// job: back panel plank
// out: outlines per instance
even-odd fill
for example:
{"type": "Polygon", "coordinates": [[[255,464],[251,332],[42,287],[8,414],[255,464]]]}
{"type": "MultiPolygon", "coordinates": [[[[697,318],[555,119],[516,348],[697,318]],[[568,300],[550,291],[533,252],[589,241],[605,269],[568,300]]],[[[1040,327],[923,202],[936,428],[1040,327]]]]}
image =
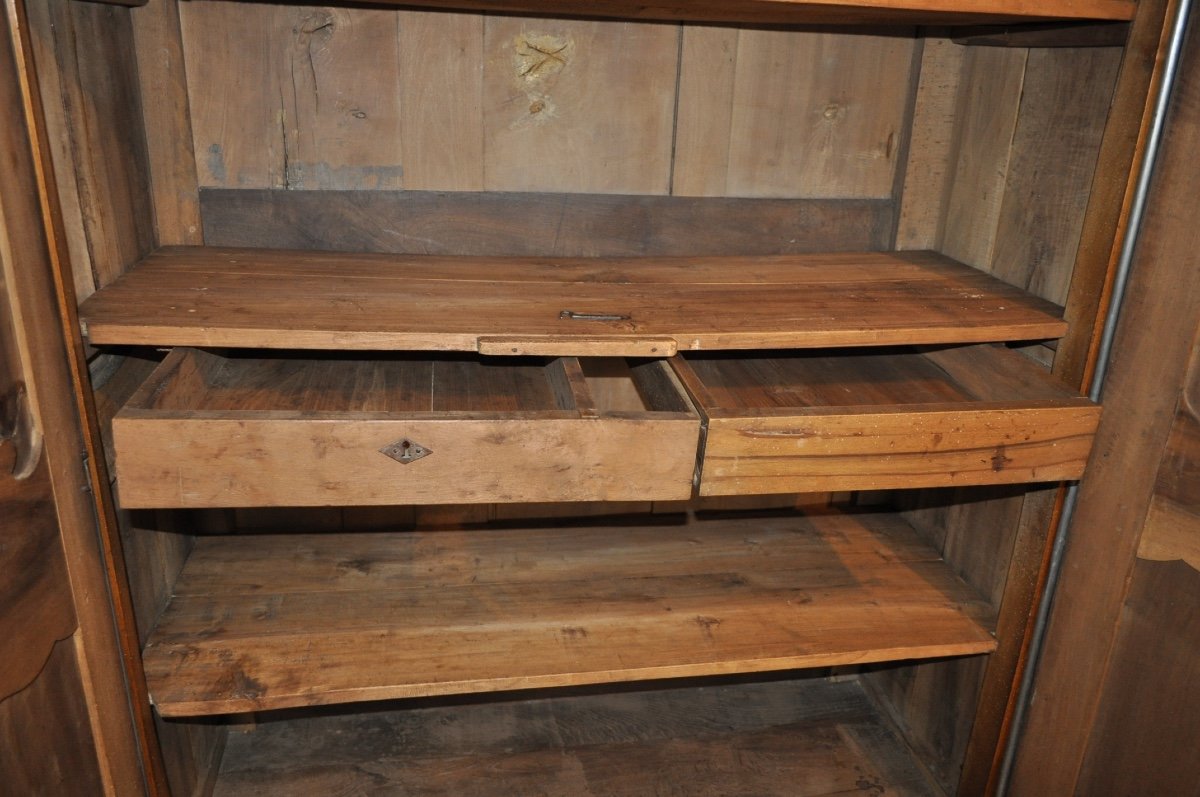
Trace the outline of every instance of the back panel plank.
{"type": "Polygon", "coordinates": [[[205,240],[209,245],[370,252],[510,256],[756,255],[840,251],[877,251],[887,249],[893,213],[890,200],[816,200],[703,198],[549,193],[386,191],[292,191],[207,189],[201,192],[205,240]]]}

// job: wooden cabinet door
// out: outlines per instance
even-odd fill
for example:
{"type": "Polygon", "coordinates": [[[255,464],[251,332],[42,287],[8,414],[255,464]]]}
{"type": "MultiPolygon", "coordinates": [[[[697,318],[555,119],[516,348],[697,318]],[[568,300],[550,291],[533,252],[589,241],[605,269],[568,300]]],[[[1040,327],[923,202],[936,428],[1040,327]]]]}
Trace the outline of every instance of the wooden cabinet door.
{"type": "Polygon", "coordinates": [[[41,116],[23,6],[10,0],[0,13],[0,173],[0,793],[40,795],[141,794],[147,792],[143,772],[151,772],[150,784],[158,784],[153,730],[133,718],[148,716],[149,707],[131,699],[130,661],[138,658],[113,608],[123,598],[114,566],[119,551],[97,532],[96,487],[102,483],[95,468],[88,468],[80,408],[84,395],[70,363],[82,363],[82,348],[63,322],[63,308],[71,306],[55,277],[57,200],[49,185],[41,116]]]}

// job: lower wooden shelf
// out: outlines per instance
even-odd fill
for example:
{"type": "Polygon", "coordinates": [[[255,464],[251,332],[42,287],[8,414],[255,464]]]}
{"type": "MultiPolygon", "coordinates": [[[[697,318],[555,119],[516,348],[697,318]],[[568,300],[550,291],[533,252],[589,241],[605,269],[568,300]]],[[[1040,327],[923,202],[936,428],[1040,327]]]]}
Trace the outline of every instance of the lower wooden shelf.
{"type": "Polygon", "coordinates": [[[686,795],[690,797],[831,797],[835,795],[927,796],[943,793],[927,776],[906,742],[856,682],[790,678],[769,681],[616,692],[463,703],[456,699],[453,705],[406,705],[395,710],[275,719],[259,723],[252,732],[230,734],[213,797],[322,795],[337,794],[437,797],[536,795],[627,797],[634,795],[686,795]]]}
{"type": "Polygon", "coordinates": [[[985,653],[995,649],[989,609],[899,517],[887,513],[823,514],[665,522],[659,525],[480,530],[458,532],[201,537],[177,581],[175,594],[143,652],[152,700],[164,716],[206,715],[408,697],[776,670],[985,653]]]}

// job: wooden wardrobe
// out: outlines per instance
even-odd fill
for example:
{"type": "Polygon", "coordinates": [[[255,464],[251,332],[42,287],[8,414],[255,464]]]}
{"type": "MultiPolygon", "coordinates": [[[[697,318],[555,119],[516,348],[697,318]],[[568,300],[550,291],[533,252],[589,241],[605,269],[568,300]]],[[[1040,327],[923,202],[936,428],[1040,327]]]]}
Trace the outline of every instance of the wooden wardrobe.
{"type": "MultiPolygon", "coordinates": [[[[22,791],[52,793],[724,794],[941,793],[1058,793],[1109,781],[1090,746],[1116,743],[1095,705],[1131,649],[1118,618],[1134,557],[1189,560],[1187,483],[1155,454],[1190,462],[1182,431],[1166,442],[1195,331],[1195,287],[1170,197],[1187,196],[1186,133],[1168,134],[1144,224],[1137,203],[1181,11],[1174,0],[750,0],[664,4],[530,0],[291,5],[235,0],[7,0],[4,28],[3,324],[3,499],[20,532],[4,551],[1,626],[17,654],[0,671],[0,726],[56,752],[35,768],[0,753],[22,791]],[[1082,480],[1073,538],[1028,722],[1015,723],[1067,483],[1082,480]],[[1113,409],[1087,398],[1128,237],[1145,230],[1115,351],[1113,409]],[[1177,512],[1137,543],[1153,490],[1149,468],[1161,473],[1154,513],[1177,512]],[[1169,385],[1157,404],[1141,392],[1151,376],[1169,385]],[[1121,370],[1126,356],[1160,364],[1157,371],[1121,370]],[[1125,451],[1139,424],[1151,437],[1125,451]]],[[[1190,130],[1195,71],[1187,41],[1167,131],[1190,130]]]]}

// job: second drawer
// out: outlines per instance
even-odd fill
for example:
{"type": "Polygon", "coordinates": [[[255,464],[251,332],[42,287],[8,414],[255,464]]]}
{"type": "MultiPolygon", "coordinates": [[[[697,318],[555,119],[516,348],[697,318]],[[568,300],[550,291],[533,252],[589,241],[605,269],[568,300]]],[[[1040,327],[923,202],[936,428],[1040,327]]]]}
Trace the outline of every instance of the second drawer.
{"type": "Polygon", "coordinates": [[[671,361],[703,416],[706,429],[699,484],[702,496],[868,490],[1057,481],[1081,477],[1101,409],[1063,387],[1055,378],[1018,353],[993,344],[933,349],[904,348],[819,350],[761,355],[691,354],[671,361]]]}
{"type": "Polygon", "coordinates": [[[228,353],[181,348],[174,349],[112,422],[120,498],[125,508],[362,505],[498,502],[682,500],[691,496],[700,420],[664,361],[506,359],[495,363],[473,358],[409,358],[399,355],[363,357],[228,353]]]}

